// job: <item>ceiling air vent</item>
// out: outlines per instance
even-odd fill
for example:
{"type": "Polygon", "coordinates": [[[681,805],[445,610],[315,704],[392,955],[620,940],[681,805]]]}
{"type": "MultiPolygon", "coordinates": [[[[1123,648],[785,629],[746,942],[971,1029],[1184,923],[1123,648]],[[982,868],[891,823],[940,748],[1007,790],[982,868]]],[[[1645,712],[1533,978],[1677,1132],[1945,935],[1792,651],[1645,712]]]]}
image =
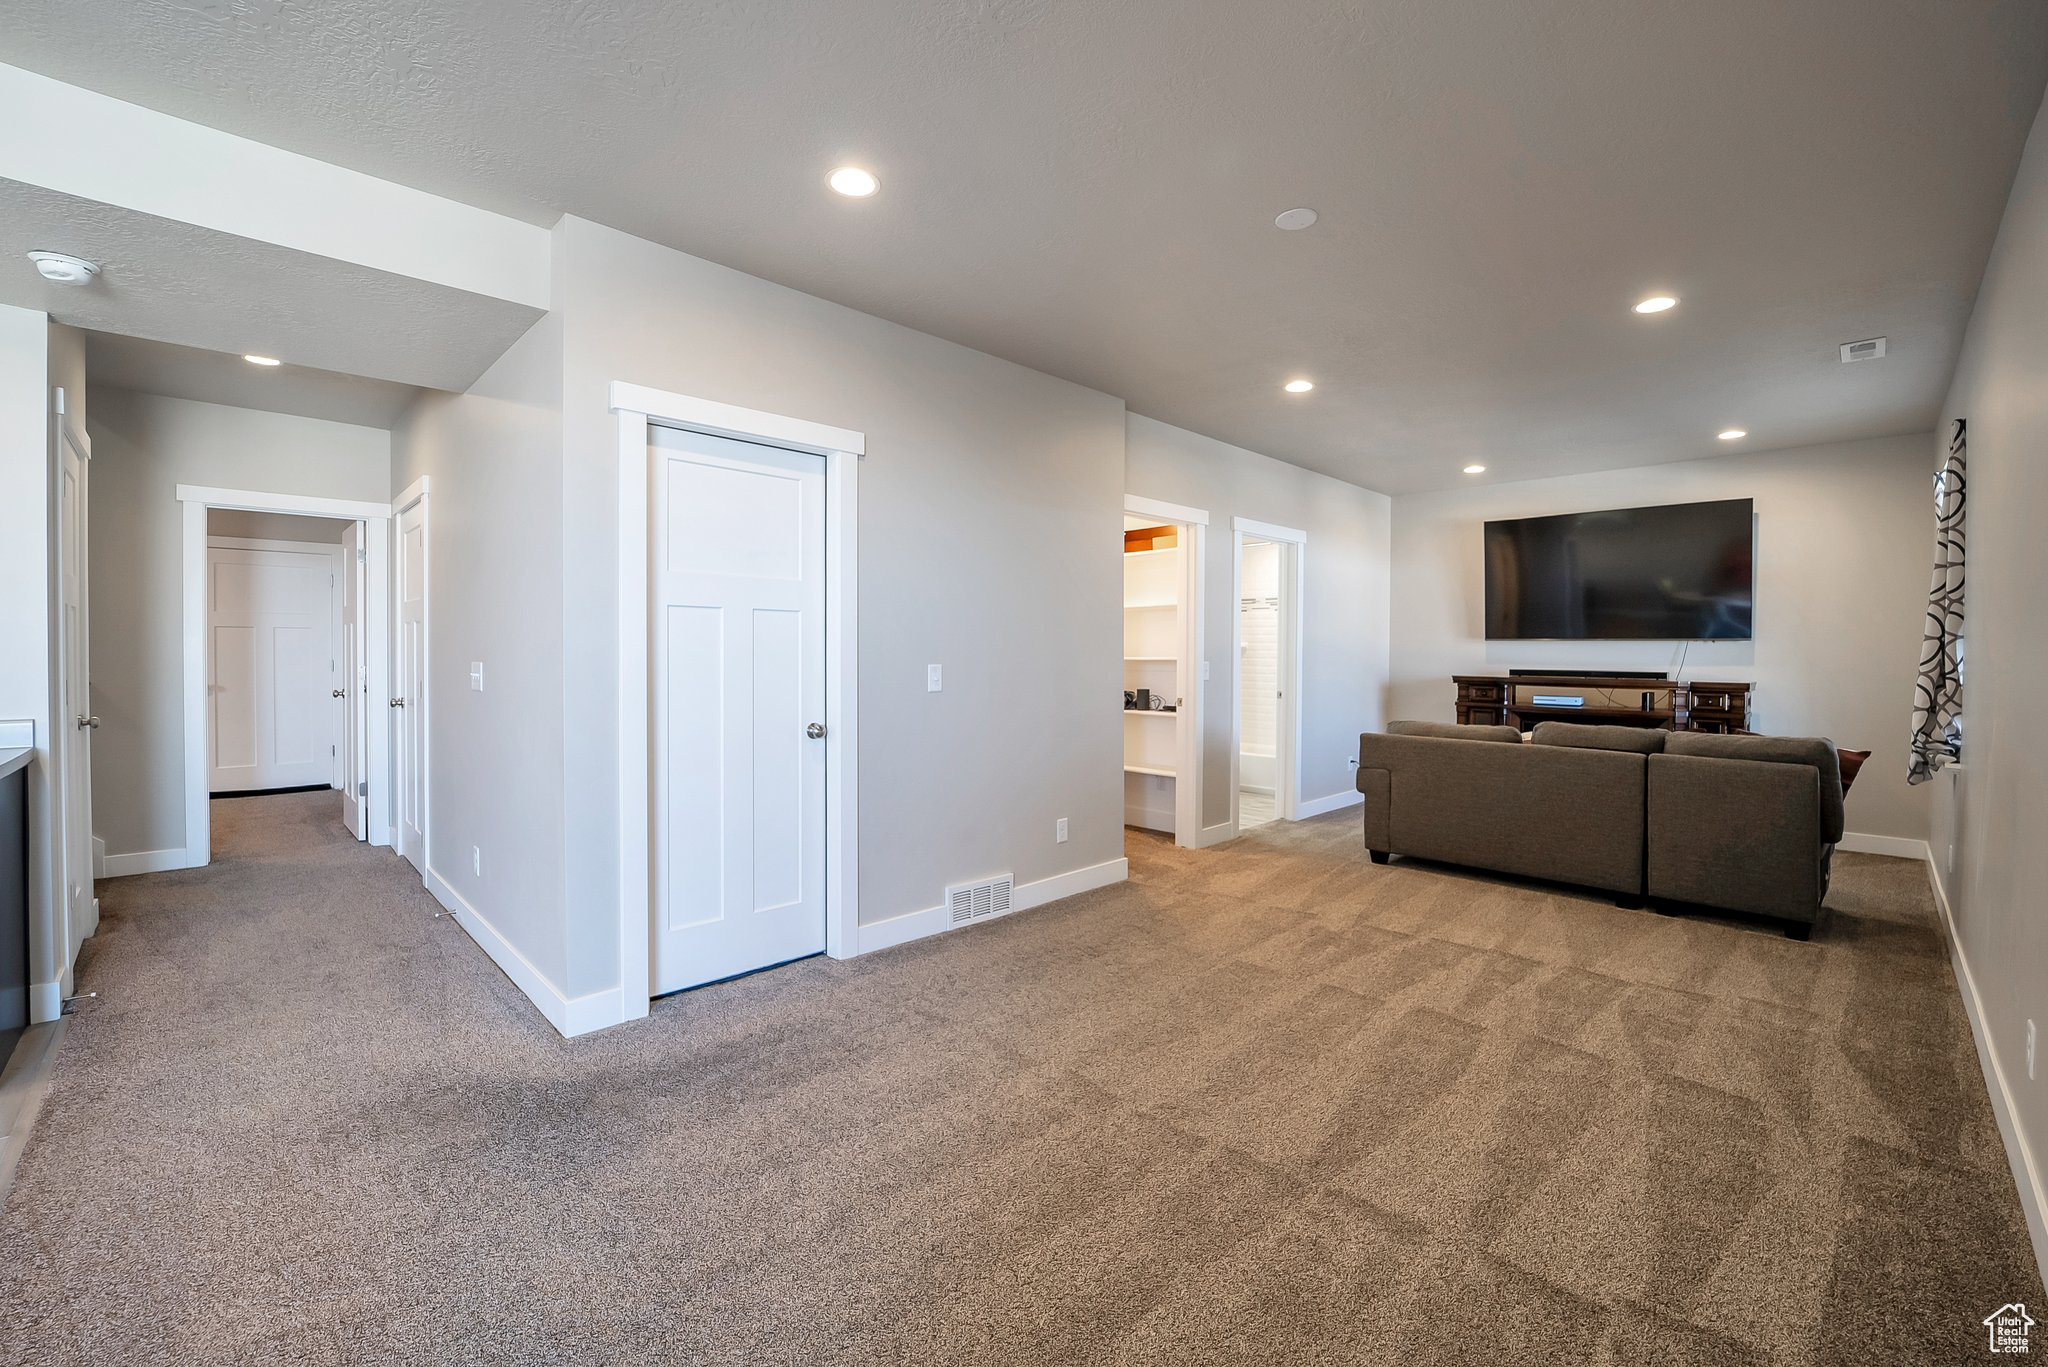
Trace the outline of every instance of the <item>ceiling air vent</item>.
{"type": "Polygon", "coordinates": [[[1885,357],[1887,340],[1884,336],[1865,340],[1842,344],[1840,348],[1841,362],[1848,363],[1885,357]]]}
{"type": "Polygon", "coordinates": [[[1004,874],[992,879],[948,887],[947,898],[951,924],[959,924],[1004,914],[1010,911],[1013,875],[1004,874]]]}

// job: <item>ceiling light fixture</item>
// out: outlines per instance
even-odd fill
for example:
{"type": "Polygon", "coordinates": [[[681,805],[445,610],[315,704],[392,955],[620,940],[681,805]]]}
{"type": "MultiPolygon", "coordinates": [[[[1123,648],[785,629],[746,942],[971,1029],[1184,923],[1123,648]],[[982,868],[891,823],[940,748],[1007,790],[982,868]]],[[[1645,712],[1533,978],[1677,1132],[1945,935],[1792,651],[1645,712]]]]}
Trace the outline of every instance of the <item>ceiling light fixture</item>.
{"type": "Polygon", "coordinates": [[[1722,431],[1717,434],[1719,440],[1726,441],[1733,441],[1741,439],[1749,435],[1745,429],[1731,428],[1722,431]]]}
{"type": "Polygon", "coordinates": [[[1678,301],[1674,296],[1659,295],[1646,298],[1632,307],[1637,314],[1652,314],[1664,312],[1674,307],[1678,301]]]}
{"type": "Polygon", "coordinates": [[[282,364],[278,358],[254,354],[245,354],[243,358],[247,363],[261,367],[276,367],[282,364]]]}
{"type": "Polygon", "coordinates": [[[837,168],[828,176],[828,183],[833,190],[844,196],[855,198],[871,197],[879,190],[879,181],[875,175],[860,167],[848,165],[837,168]]]}
{"type": "Polygon", "coordinates": [[[1485,472],[1487,467],[1482,464],[1471,464],[1463,467],[1463,473],[1469,475],[1477,475],[1485,472]]]}
{"type": "Polygon", "coordinates": [[[1318,214],[1314,209],[1306,207],[1298,207],[1284,211],[1275,218],[1275,226],[1283,230],[1296,231],[1310,227],[1318,221],[1318,214]]]}
{"type": "Polygon", "coordinates": [[[42,276],[53,283],[68,285],[88,284],[99,272],[99,265],[85,259],[62,253],[37,250],[28,252],[28,257],[42,276]]]}
{"type": "Polygon", "coordinates": [[[1286,392],[1292,394],[1305,394],[1316,388],[1312,381],[1298,378],[1287,382],[1283,387],[1286,392]]]}

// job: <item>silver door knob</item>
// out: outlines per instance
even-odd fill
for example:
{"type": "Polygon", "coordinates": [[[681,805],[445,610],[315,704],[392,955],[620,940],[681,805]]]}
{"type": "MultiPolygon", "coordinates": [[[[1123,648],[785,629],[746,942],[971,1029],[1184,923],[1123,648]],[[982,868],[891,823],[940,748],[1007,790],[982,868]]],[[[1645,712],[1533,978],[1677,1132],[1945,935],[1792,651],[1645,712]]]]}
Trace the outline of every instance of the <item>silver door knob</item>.
{"type": "Polygon", "coordinates": [[[335,689],[330,691],[333,698],[340,699],[346,697],[346,691],[342,689],[335,689]]]}
{"type": "Polygon", "coordinates": [[[388,705],[393,708],[402,708],[405,704],[404,698],[391,698],[388,705]]]}
{"type": "Polygon", "coordinates": [[[806,735],[813,740],[822,739],[826,734],[826,728],[823,723],[813,722],[806,727],[806,735]]]}
{"type": "Polygon", "coordinates": [[[100,719],[95,715],[79,715],[76,720],[78,729],[97,729],[100,725],[100,719]]]}

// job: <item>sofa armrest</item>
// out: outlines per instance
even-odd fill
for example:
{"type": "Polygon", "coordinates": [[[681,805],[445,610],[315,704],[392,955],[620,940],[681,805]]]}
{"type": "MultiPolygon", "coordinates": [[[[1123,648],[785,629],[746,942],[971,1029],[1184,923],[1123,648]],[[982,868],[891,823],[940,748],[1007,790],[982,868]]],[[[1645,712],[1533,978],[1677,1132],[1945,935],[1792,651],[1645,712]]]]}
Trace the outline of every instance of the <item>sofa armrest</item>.
{"type": "Polygon", "coordinates": [[[1808,765],[1665,754],[1648,757],[1647,889],[1653,897],[1808,922],[1818,919],[1830,844],[1823,839],[1820,774],[1808,765]]]}
{"type": "Polygon", "coordinates": [[[1390,822],[1391,774],[1385,768],[1369,767],[1361,762],[1356,779],[1356,787],[1363,796],[1364,828],[1364,845],[1369,850],[1384,853],[1391,851],[1390,836],[1390,822]]]}

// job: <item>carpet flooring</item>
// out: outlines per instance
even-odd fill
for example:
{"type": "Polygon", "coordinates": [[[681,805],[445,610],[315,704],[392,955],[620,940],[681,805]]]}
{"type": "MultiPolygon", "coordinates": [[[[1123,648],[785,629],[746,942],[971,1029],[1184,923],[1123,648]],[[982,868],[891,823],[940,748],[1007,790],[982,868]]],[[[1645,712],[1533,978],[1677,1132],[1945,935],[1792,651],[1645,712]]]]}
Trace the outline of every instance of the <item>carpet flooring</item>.
{"type": "Polygon", "coordinates": [[[63,1039],[46,1106],[0,1220],[0,1360],[24,1363],[1284,1363],[1903,1364],[1981,1361],[1984,1317],[2007,1302],[2043,1303],[2020,1209],[1918,865],[1841,855],[1831,916],[1807,945],[1758,926],[1623,911],[1591,896],[1363,855],[1354,811],[1272,828],[1206,852],[1132,834],[1130,883],[847,963],[818,959],[658,1002],[648,1022],[562,1041],[389,854],[343,840],[331,794],[218,803],[213,867],[109,882],[80,981],[100,993],[63,1039]]]}

